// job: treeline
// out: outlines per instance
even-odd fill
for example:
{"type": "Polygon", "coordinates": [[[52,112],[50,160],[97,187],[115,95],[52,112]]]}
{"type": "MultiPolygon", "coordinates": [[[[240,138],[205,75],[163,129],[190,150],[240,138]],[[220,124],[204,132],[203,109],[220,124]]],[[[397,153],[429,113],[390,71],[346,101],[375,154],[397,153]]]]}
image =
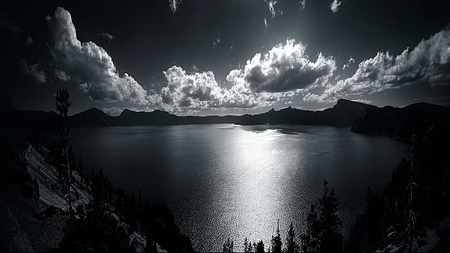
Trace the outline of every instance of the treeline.
{"type": "MultiPolygon", "coordinates": [[[[338,198],[337,200],[335,189],[328,186],[328,183],[325,179],[324,184],[322,197],[314,204],[312,204],[306,218],[306,230],[299,237],[301,241],[296,241],[296,233],[294,230],[293,223],[290,224],[284,246],[278,225],[276,235],[272,236],[271,243],[267,248],[267,252],[279,253],[316,252],[343,252],[342,222],[338,214],[338,198]]],[[[249,253],[253,252],[260,253],[266,252],[263,240],[253,244],[244,238],[244,252],[249,253]]],[[[227,253],[234,252],[234,242],[228,239],[224,243],[222,252],[227,253]]]]}

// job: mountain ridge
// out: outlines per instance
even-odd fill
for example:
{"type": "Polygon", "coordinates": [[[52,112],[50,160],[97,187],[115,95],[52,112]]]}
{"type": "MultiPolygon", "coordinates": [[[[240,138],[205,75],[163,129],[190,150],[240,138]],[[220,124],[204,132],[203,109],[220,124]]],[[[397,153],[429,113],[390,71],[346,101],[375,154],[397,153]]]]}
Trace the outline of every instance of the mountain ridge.
{"type": "Polygon", "coordinates": [[[98,109],[93,114],[92,109],[70,116],[73,127],[92,127],[115,126],[135,126],[158,125],[174,125],[197,124],[216,124],[225,123],[245,125],[268,124],[287,124],[310,125],[326,125],[340,127],[350,127],[356,119],[364,115],[367,110],[371,108],[375,108],[375,106],[343,99],[340,99],[334,107],[319,111],[310,111],[288,107],[277,111],[273,109],[263,113],[253,115],[247,114],[236,116],[229,115],[225,116],[178,116],[164,111],[158,110],[150,112],[137,112],[126,109],[118,116],[111,116],[98,109]]]}
{"type": "MultiPolygon", "coordinates": [[[[339,127],[351,127],[352,132],[366,134],[379,134],[403,139],[406,133],[399,137],[397,128],[399,124],[398,119],[405,119],[422,115],[423,121],[438,122],[438,118],[448,119],[450,109],[445,107],[423,102],[409,105],[402,108],[389,106],[381,107],[344,99],[339,99],[333,107],[318,111],[312,111],[288,107],[278,110],[270,109],[269,111],[258,114],[245,114],[237,116],[232,115],[220,116],[178,116],[165,111],[157,110],[150,112],[138,112],[125,109],[119,116],[112,116],[95,107],[73,115],[69,116],[72,127],[80,128],[87,127],[132,126],[171,125],[204,124],[223,124],[221,123],[244,125],[279,124],[304,125],[323,125],[339,127]]],[[[42,128],[55,128],[59,115],[53,112],[26,110],[19,110],[9,107],[2,107],[0,111],[0,125],[42,128]]]]}
{"type": "Polygon", "coordinates": [[[418,130],[436,133],[440,133],[445,132],[445,129],[450,129],[450,108],[424,102],[420,102],[400,108],[389,106],[372,108],[362,117],[358,118],[352,126],[351,131],[356,133],[365,134],[374,134],[388,136],[403,141],[409,142],[414,132],[418,130]]]}

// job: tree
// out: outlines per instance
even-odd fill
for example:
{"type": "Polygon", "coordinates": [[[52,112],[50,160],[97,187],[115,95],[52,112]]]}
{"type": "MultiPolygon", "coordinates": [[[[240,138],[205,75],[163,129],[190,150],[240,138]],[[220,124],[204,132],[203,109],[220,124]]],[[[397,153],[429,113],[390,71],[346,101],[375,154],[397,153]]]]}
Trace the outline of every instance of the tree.
{"type": "Polygon", "coordinates": [[[265,253],[264,248],[264,244],[262,240],[256,244],[255,252],[258,253],[265,253]]]}
{"type": "Polygon", "coordinates": [[[274,238],[272,235],[272,252],[275,253],[281,253],[282,251],[282,243],[280,235],[279,224],[279,220],[277,223],[277,234],[274,238]]]}
{"type": "Polygon", "coordinates": [[[61,89],[57,91],[55,96],[56,104],[56,108],[61,118],[60,124],[59,135],[59,142],[57,146],[58,147],[59,155],[57,155],[57,164],[65,178],[65,183],[67,194],[66,194],[69,207],[69,216],[73,211],[72,207],[71,180],[71,171],[74,166],[74,160],[72,150],[70,146],[70,128],[68,118],[68,111],[71,104],[69,100],[69,94],[67,89],[61,89]]]}
{"type": "Polygon", "coordinates": [[[248,241],[247,237],[245,237],[244,242],[244,253],[252,253],[253,251],[253,247],[251,242],[249,241],[248,241]]]}
{"type": "Polygon", "coordinates": [[[226,253],[231,253],[235,252],[233,250],[233,241],[228,238],[223,245],[223,251],[221,252],[226,253]]]}
{"type": "Polygon", "coordinates": [[[305,233],[301,235],[301,247],[303,252],[318,252],[319,250],[319,244],[320,224],[318,219],[318,215],[316,207],[314,204],[312,204],[306,220],[306,231],[305,233]]]}
{"type": "Polygon", "coordinates": [[[293,226],[293,225],[292,221],[290,224],[288,233],[286,243],[286,248],[285,252],[290,253],[295,253],[299,252],[299,247],[297,243],[296,241],[295,243],[295,234],[293,226]]]}
{"type": "Polygon", "coordinates": [[[324,184],[323,196],[319,200],[317,206],[312,204],[308,214],[306,224],[307,228],[305,234],[301,235],[302,245],[302,252],[342,252],[343,248],[343,239],[341,231],[342,223],[337,213],[338,202],[335,191],[336,190],[328,188],[328,183],[325,179],[324,184]]]}
{"type": "Polygon", "coordinates": [[[338,202],[334,188],[330,189],[327,187],[328,183],[325,179],[324,184],[324,192],[322,197],[319,201],[319,219],[321,224],[320,229],[320,252],[342,252],[342,247],[343,239],[341,231],[342,223],[339,216],[337,212],[338,202]]]}

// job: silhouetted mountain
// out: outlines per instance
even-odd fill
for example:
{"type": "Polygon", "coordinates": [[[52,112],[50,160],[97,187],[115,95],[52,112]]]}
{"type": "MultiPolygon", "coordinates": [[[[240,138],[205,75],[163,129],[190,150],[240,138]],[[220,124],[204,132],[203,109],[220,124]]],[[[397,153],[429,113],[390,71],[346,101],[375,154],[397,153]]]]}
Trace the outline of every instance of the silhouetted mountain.
{"type": "Polygon", "coordinates": [[[372,108],[362,117],[356,121],[351,130],[356,133],[369,134],[378,134],[393,137],[400,140],[410,141],[414,128],[421,130],[431,131],[435,132],[441,129],[446,129],[450,127],[450,108],[440,106],[427,103],[418,103],[401,108],[396,108],[388,106],[381,108],[372,108]]]}
{"type": "Polygon", "coordinates": [[[178,117],[167,112],[156,110],[152,112],[136,112],[126,109],[116,118],[116,124],[124,126],[159,125],[167,125],[178,124],[178,117]]]}
{"type": "Polygon", "coordinates": [[[90,109],[85,111],[81,113],[74,115],[70,117],[71,125],[79,127],[97,127],[112,126],[114,121],[114,117],[111,116],[96,108],[92,108],[90,109]]]}
{"type": "MultiPolygon", "coordinates": [[[[297,109],[290,107],[277,111],[273,109],[267,112],[255,115],[246,114],[241,116],[177,116],[164,111],[156,110],[152,112],[137,112],[126,109],[118,116],[111,116],[98,109],[93,108],[69,117],[72,127],[93,127],[116,126],[134,126],[157,125],[209,124],[218,124],[223,123],[247,125],[268,124],[285,124],[308,125],[326,125],[340,127],[350,127],[357,119],[361,117],[369,110],[378,108],[374,106],[342,99],[340,99],[334,107],[320,111],[310,111],[297,109]]],[[[59,117],[57,114],[37,111],[24,111],[12,109],[5,109],[0,111],[0,125],[25,126],[29,121],[34,125],[39,125],[52,127],[52,122],[59,117]]]]}
{"type": "Polygon", "coordinates": [[[371,105],[340,99],[334,107],[321,111],[311,111],[296,109],[290,107],[277,111],[273,109],[267,112],[255,115],[246,114],[241,116],[176,116],[164,111],[156,110],[152,112],[136,112],[125,109],[119,116],[115,117],[110,116],[97,109],[91,109],[70,117],[73,127],[117,126],[170,125],[193,124],[211,124],[230,123],[246,125],[267,124],[287,124],[310,125],[327,125],[339,127],[350,127],[358,118],[363,116],[369,109],[377,108],[371,105]]]}
{"type": "Polygon", "coordinates": [[[19,110],[12,108],[2,108],[0,111],[0,125],[4,126],[17,127],[21,127],[37,129],[50,129],[55,127],[58,121],[59,115],[54,112],[48,112],[32,110],[19,110]]]}

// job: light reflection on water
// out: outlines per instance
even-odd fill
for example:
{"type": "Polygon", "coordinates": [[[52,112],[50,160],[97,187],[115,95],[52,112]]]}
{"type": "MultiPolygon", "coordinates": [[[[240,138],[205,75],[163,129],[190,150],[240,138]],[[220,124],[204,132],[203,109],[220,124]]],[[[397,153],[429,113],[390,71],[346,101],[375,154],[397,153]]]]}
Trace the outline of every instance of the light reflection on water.
{"type": "Polygon", "coordinates": [[[72,136],[74,150],[77,156],[81,155],[85,164],[95,163],[97,167],[102,166],[115,185],[129,189],[140,189],[155,202],[162,200],[169,205],[183,233],[191,237],[195,249],[201,251],[219,251],[227,237],[235,240],[235,250],[240,250],[245,236],[252,241],[263,240],[267,248],[279,219],[283,242],[290,222],[294,223],[298,235],[303,228],[303,220],[310,206],[322,193],[323,180],[327,179],[336,190],[340,203],[340,213],[347,226],[361,210],[364,203],[367,186],[380,190],[389,179],[393,169],[400,160],[407,146],[384,137],[356,135],[346,129],[318,126],[244,126],[222,125],[190,125],[186,126],[147,127],[120,127],[89,129],[74,129],[72,136]]]}

